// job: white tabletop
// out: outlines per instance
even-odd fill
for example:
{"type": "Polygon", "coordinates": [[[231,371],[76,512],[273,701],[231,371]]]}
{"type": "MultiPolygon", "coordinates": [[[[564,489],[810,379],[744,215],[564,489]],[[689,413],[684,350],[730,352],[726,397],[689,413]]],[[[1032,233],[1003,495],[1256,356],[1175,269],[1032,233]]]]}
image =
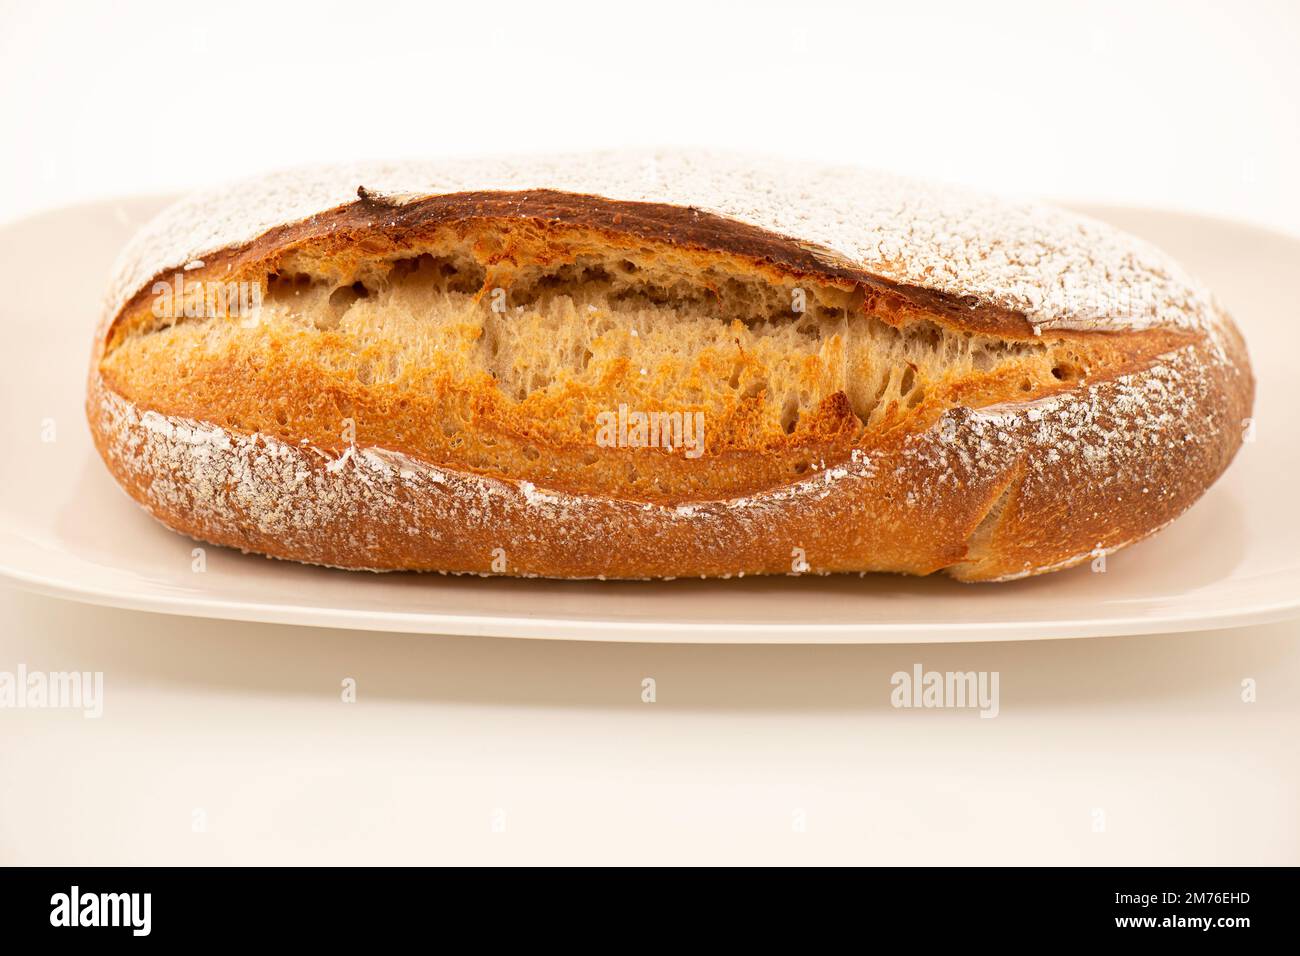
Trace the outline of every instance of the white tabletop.
{"type": "MultiPolygon", "coordinates": [[[[686,646],[432,637],[183,619],[64,603],[0,587],[0,672],[103,671],[103,717],[59,709],[0,709],[0,863],[509,862],[1300,863],[1300,623],[1168,636],[926,646],[686,646]],[[919,663],[927,670],[998,670],[1000,715],[892,708],[890,676],[919,663]],[[656,702],[642,703],[643,679],[655,679],[656,702]],[[340,700],[346,678],[356,680],[356,703],[340,700]]],[[[1300,233],[1298,7],[1281,2],[1131,3],[822,5],[689,3],[575,8],[502,0],[486,32],[477,6],[367,4],[364,29],[385,43],[348,43],[357,5],[316,3],[304,8],[239,0],[222,8],[230,29],[212,29],[212,5],[153,0],[130,5],[59,1],[0,10],[0,222],[90,198],[176,191],[284,165],[327,160],[689,143],[866,165],[1038,196],[1192,210],[1300,233]],[[520,88],[519,65],[546,68],[546,85],[520,88]]]]}
{"type": "Polygon", "coordinates": [[[1162,636],[929,646],[689,646],[431,637],[188,619],[91,607],[0,588],[0,671],[103,671],[103,715],[96,720],[69,709],[0,709],[0,863],[94,864],[237,863],[843,862],[868,863],[1296,864],[1300,859],[1300,758],[1300,625],[1162,636]],[[989,720],[972,711],[892,708],[890,675],[919,663],[927,670],[998,670],[1001,712],[989,720]],[[655,679],[655,703],[642,702],[643,679],[655,679]],[[344,679],[355,680],[356,703],[342,702],[344,679]],[[1245,680],[1254,681],[1255,702],[1242,701],[1245,680]]]}

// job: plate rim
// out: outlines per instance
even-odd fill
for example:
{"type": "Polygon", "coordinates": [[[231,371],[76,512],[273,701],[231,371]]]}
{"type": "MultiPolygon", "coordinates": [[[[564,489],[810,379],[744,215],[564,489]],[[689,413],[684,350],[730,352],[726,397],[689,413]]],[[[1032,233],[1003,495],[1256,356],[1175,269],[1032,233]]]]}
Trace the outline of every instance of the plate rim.
{"type": "MultiPolygon", "coordinates": [[[[1291,596],[1248,599],[1227,610],[1207,610],[1203,605],[1182,611],[1175,602],[1144,614],[1120,613],[1106,617],[1051,617],[996,621],[814,621],[699,621],[568,617],[550,611],[542,614],[419,610],[395,610],[263,600],[217,594],[171,593],[161,588],[114,589],[109,583],[84,583],[17,562],[22,551],[9,543],[15,538],[31,548],[32,543],[18,533],[0,538],[0,579],[25,591],[86,604],[185,617],[399,633],[629,643],[749,644],[903,644],[1005,642],[1224,630],[1300,618],[1300,580],[1291,596]]],[[[1089,214],[1130,213],[1180,219],[1209,227],[1245,230],[1292,244],[1300,244],[1300,238],[1269,227],[1212,216],[1133,205],[1066,203],[1089,214]]],[[[0,232],[10,233],[45,217],[109,210],[118,216],[123,205],[162,204],[172,196],[146,194],[67,204],[0,224],[0,232]]]]}

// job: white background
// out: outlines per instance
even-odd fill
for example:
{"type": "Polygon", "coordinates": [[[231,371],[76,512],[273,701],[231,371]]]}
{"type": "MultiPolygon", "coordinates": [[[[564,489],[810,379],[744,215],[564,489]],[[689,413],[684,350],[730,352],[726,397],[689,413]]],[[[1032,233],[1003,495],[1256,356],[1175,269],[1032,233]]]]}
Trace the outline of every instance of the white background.
{"type": "Polygon", "coordinates": [[[283,166],[325,160],[648,145],[706,145],[855,163],[1050,198],[1159,206],[1243,219],[1300,234],[1300,55],[1300,4],[1284,2],[870,3],[542,3],[228,2],[44,3],[0,2],[0,221],[53,205],[123,194],[171,192],[283,166]]]}
{"type": "MultiPolygon", "coordinates": [[[[0,863],[782,862],[1130,864],[1294,864],[1300,860],[1299,645],[1295,623],[1183,635],[945,646],[704,647],[425,637],[176,618],[74,604],[0,587],[0,669],[104,671],[104,718],[60,710],[0,711],[0,863]],[[1002,715],[990,721],[968,711],[900,712],[888,706],[889,675],[921,661],[928,669],[999,671],[1002,715]],[[340,702],[341,678],[357,680],[357,704],[340,702]],[[640,700],[645,676],[658,680],[657,703],[640,700]],[[1258,702],[1242,700],[1243,680],[1259,686],[1258,702]]],[[[95,198],[180,190],[287,165],[324,160],[651,145],[704,145],[851,162],[1062,200],[1158,206],[1246,220],[1300,235],[1299,3],[1095,3],[819,5],[814,3],[465,4],[33,3],[0,3],[0,221],[95,198]]],[[[77,329],[111,255],[77,211],[83,233],[67,240],[95,248],[63,290],[68,350],[86,349],[77,329]]],[[[109,481],[87,449],[87,480],[109,481]]],[[[1261,442],[1287,431],[1262,423],[1261,442]]]]}

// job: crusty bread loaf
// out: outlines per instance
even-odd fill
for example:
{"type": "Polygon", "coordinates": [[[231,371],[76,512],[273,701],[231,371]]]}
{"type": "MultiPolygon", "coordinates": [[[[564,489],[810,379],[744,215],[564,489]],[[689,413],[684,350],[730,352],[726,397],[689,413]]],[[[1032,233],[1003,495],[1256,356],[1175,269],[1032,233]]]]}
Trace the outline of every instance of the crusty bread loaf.
{"type": "Polygon", "coordinates": [[[281,558],[351,568],[622,578],[859,571],[944,572],[963,580],[1000,580],[1062,568],[1145,537],[1184,511],[1228,467],[1251,409],[1253,384],[1241,335],[1213,299],[1158,250],[1082,216],[869,173],[684,153],[622,153],[542,159],[361,166],[284,174],[182,200],[145,228],[120,258],[92,358],[87,409],[98,450],[125,489],[166,525],[197,538],[281,558]]]}

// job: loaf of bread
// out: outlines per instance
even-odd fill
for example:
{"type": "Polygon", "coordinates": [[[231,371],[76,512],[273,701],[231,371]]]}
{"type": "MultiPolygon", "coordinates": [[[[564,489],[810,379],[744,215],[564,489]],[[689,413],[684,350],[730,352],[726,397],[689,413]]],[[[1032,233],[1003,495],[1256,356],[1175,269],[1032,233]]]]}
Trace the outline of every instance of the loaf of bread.
{"type": "Polygon", "coordinates": [[[115,272],[92,356],[86,409],[99,453],[127,492],[167,526],[199,539],[279,558],[342,567],[596,579],[888,571],[993,582],[1064,568],[1146,537],[1185,511],[1230,464],[1252,409],[1253,382],[1241,334],[1213,298],[1158,249],[1081,215],[878,174],[695,153],[619,153],[582,156],[338,167],[276,175],[186,199],[164,211],[124,251],[115,272]]]}

